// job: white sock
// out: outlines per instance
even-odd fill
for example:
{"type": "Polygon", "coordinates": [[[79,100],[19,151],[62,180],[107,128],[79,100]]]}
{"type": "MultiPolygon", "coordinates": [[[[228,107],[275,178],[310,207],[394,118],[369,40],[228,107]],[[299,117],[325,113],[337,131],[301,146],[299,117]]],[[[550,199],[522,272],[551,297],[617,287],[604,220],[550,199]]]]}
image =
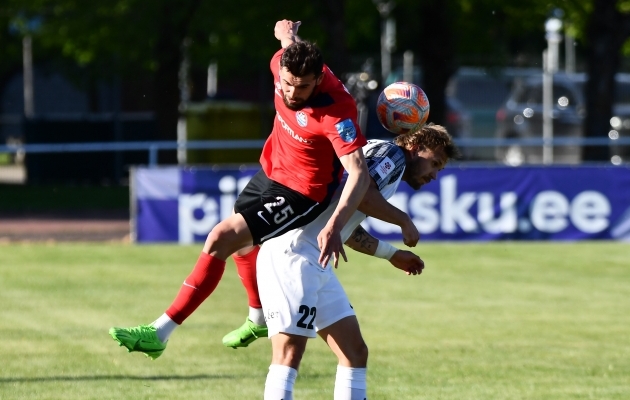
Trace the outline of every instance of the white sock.
{"type": "Polygon", "coordinates": [[[268,374],[266,379],[264,395],[264,400],[293,400],[293,388],[297,375],[297,370],[287,366],[274,364],[270,365],[268,374]]]}
{"type": "Polygon", "coordinates": [[[266,326],[266,322],[264,317],[264,313],[262,309],[263,308],[255,308],[249,307],[249,319],[254,323],[258,325],[266,326]]]}
{"type": "Polygon", "coordinates": [[[367,400],[366,368],[355,368],[345,367],[338,365],[334,392],[334,400],[367,400]]]}
{"type": "Polygon", "coordinates": [[[150,324],[155,327],[157,331],[157,335],[160,340],[164,343],[169,340],[170,337],[173,332],[179,325],[172,320],[166,313],[150,324]]]}

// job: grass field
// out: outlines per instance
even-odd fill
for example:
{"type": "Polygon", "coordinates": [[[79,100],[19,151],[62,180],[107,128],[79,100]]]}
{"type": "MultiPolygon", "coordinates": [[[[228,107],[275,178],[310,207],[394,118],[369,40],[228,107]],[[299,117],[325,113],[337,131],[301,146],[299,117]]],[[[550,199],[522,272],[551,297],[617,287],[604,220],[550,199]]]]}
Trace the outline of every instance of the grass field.
{"type": "MultiPolygon", "coordinates": [[[[407,277],[382,261],[350,252],[350,264],[343,264],[337,271],[356,309],[370,352],[368,383],[369,399],[630,399],[630,248],[629,244],[583,242],[579,243],[502,243],[480,244],[428,243],[416,248],[428,266],[420,277],[407,277]]],[[[261,399],[270,355],[269,340],[258,340],[247,349],[229,350],[220,345],[223,334],[240,325],[246,316],[246,299],[231,262],[218,289],[173,336],[163,357],[153,362],[136,353],[128,354],[107,335],[108,328],[149,322],[161,314],[169,304],[196,259],[201,246],[138,246],[119,244],[14,244],[0,246],[0,399],[261,399]]],[[[336,361],[320,339],[311,341],[296,383],[295,399],[332,399],[336,361]]]]}

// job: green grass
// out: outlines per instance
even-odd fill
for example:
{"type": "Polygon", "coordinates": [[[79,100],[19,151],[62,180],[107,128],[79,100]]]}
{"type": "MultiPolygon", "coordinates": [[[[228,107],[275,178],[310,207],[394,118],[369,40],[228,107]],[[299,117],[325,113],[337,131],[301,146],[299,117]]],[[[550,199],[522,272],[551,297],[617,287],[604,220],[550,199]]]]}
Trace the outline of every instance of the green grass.
{"type": "MultiPolygon", "coordinates": [[[[350,253],[350,264],[342,264],[337,271],[355,307],[370,353],[367,388],[371,399],[629,399],[630,393],[630,248],[629,244],[582,242],[578,243],[502,243],[482,244],[428,243],[416,248],[428,266],[420,277],[408,277],[379,260],[350,253]]],[[[231,262],[218,289],[184,325],[175,332],[164,355],[154,362],[137,353],[128,354],[107,335],[108,328],[149,322],[159,316],[169,304],[196,259],[201,247],[67,244],[0,245],[0,399],[261,399],[270,355],[268,340],[259,340],[246,349],[230,350],[221,346],[222,335],[241,324],[246,316],[246,299],[231,262]]],[[[336,359],[319,339],[310,341],[296,385],[295,399],[332,399],[336,359]]]]}

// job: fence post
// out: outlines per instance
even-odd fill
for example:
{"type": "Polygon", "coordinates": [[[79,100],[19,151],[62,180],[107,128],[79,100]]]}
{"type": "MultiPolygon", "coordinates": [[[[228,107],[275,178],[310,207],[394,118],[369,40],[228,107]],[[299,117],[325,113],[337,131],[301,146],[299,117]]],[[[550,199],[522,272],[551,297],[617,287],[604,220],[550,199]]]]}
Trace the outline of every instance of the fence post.
{"type": "Polygon", "coordinates": [[[150,145],[149,148],[149,166],[150,168],[154,168],[157,166],[158,162],[158,147],[155,145],[150,145]]]}

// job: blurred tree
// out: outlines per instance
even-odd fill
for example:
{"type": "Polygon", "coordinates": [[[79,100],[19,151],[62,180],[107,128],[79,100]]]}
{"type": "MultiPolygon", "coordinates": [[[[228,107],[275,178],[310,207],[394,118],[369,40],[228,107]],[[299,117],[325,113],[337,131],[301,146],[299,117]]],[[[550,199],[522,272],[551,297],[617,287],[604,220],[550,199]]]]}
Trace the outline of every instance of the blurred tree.
{"type": "MultiPolygon", "coordinates": [[[[610,120],[613,115],[613,104],[615,97],[615,74],[619,71],[621,64],[622,51],[630,36],[630,2],[614,0],[594,0],[593,9],[587,21],[585,32],[587,49],[587,71],[590,77],[586,86],[587,114],[584,128],[586,137],[607,137],[610,127],[610,120]]],[[[602,161],[610,159],[608,148],[601,146],[586,146],[584,150],[583,159],[594,161],[602,161]]]]}
{"type": "Polygon", "coordinates": [[[431,108],[428,121],[440,124],[445,124],[446,110],[445,90],[449,80],[456,71],[454,33],[452,25],[453,3],[440,0],[398,0],[394,12],[397,22],[398,47],[401,51],[412,50],[419,60],[423,74],[423,89],[430,100],[431,108]]]}
{"type": "MultiPolygon", "coordinates": [[[[87,2],[72,0],[4,0],[0,6],[0,24],[7,28],[17,19],[42,18],[41,28],[33,34],[36,61],[47,60],[65,68],[71,78],[91,82],[85,86],[95,88],[95,82],[121,75],[127,100],[126,109],[154,109],[158,118],[161,139],[175,139],[179,100],[178,73],[183,56],[182,44],[187,38],[191,69],[191,91],[193,100],[205,99],[205,80],[208,64],[213,60],[218,61],[219,95],[268,103],[272,99],[271,82],[268,66],[269,58],[279,47],[273,33],[274,22],[284,18],[303,21],[300,36],[317,42],[323,50],[326,61],[341,79],[345,72],[357,71],[368,58],[380,59],[380,17],[373,0],[326,0],[319,2],[297,2],[286,0],[262,3],[251,0],[182,0],[176,3],[168,0],[94,0],[87,2]]],[[[554,5],[545,0],[530,0],[525,8],[518,0],[395,0],[394,16],[397,21],[397,49],[393,59],[398,61],[405,50],[413,50],[424,73],[424,88],[432,101],[431,121],[444,123],[444,93],[447,82],[460,64],[493,67],[523,64],[540,66],[541,52],[545,48],[544,21],[554,5]]],[[[565,21],[572,33],[587,49],[587,61],[591,82],[587,87],[589,103],[587,135],[595,136],[606,134],[611,105],[598,100],[612,98],[614,72],[619,69],[621,50],[625,44],[628,50],[630,0],[565,0],[557,4],[565,10],[565,21]]],[[[21,68],[21,37],[18,31],[0,28],[0,46],[3,50],[0,66],[0,81],[21,68]]]]}

